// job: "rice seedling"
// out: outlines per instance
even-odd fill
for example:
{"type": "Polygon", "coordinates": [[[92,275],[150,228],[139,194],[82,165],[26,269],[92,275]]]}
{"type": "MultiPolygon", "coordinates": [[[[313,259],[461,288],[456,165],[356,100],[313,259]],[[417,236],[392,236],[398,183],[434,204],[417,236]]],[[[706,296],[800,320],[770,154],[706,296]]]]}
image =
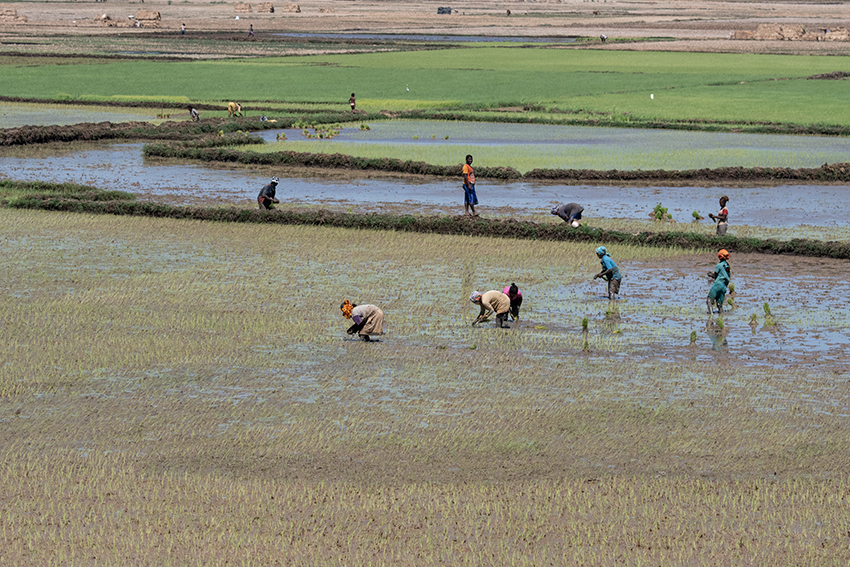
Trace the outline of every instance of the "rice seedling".
{"type": "MultiPolygon", "coordinates": [[[[611,252],[628,269],[634,292],[618,305],[626,334],[574,333],[566,322],[608,316],[609,302],[595,298],[588,276],[596,266],[592,245],[297,226],[259,225],[0,209],[0,291],[0,447],[0,486],[16,487],[0,522],[4,561],[14,563],[124,563],[129,558],[162,565],[245,563],[348,564],[452,563],[457,565],[570,563],[718,564],[734,557],[761,564],[846,562],[850,556],[841,542],[848,517],[845,463],[850,440],[843,422],[848,395],[834,384],[836,364],[776,370],[777,362],[706,364],[699,346],[684,353],[679,329],[666,344],[660,313],[692,329],[705,317],[697,308],[652,311],[638,293],[646,273],[657,279],[658,261],[694,263],[688,252],[617,245],[611,252]],[[507,266],[523,276],[524,322],[507,330],[470,328],[467,298],[473,281],[503,285],[507,266]],[[342,296],[383,307],[388,332],[376,345],[347,340],[338,304],[342,296]]],[[[737,314],[724,315],[730,350],[735,348],[737,314]]]]}

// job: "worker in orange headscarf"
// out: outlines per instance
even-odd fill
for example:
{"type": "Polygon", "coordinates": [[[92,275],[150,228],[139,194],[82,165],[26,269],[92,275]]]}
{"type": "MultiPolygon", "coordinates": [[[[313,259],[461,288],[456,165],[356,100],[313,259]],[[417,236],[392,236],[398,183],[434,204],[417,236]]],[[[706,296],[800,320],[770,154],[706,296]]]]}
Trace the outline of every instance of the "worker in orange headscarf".
{"type": "Polygon", "coordinates": [[[353,304],[347,299],[340,305],[340,309],[344,317],[353,321],[353,324],[345,331],[350,335],[357,333],[361,339],[366,342],[371,342],[370,335],[379,335],[383,334],[383,313],[381,309],[374,305],[366,304],[361,305],[353,304]]]}
{"type": "Polygon", "coordinates": [[[708,276],[713,279],[713,283],[708,293],[707,302],[708,313],[712,314],[712,303],[716,303],[719,315],[723,313],[723,305],[731,278],[731,268],[729,264],[730,253],[726,250],[722,248],[718,253],[719,262],[717,263],[713,272],[709,272],[708,276]]]}

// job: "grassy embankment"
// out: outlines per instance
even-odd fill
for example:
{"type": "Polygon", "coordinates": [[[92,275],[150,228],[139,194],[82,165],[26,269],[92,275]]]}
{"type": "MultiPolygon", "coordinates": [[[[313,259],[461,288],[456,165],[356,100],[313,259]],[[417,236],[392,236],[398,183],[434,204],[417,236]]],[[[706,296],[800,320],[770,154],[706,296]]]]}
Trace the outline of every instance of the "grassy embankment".
{"type": "MultiPolygon", "coordinates": [[[[19,211],[0,210],[4,250],[0,263],[0,357],[0,437],[3,449],[0,485],[5,489],[0,556],[8,564],[314,564],[594,564],[844,564],[850,557],[844,542],[850,492],[844,470],[850,444],[841,414],[848,400],[827,366],[783,371],[718,361],[702,335],[694,349],[656,345],[656,356],[635,356],[659,330],[655,317],[624,304],[612,319],[604,301],[586,301],[598,263],[590,245],[515,241],[507,246],[482,238],[19,211]],[[526,290],[525,325],[506,331],[468,326],[476,311],[465,298],[472,288],[502,285],[508,265],[526,290]],[[379,303],[387,315],[388,333],[378,345],[346,340],[338,305],[342,298],[379,303]],[[582,317],[591,319],[587,336],[580,330],[582,317]]],[[[682,251],[614,246],[611,251],[632,276],[681,257],[682,251]]],[[[686,317],[699,329],[705,320],[697,304],[686,317]]],[[[727,326],[746,326],[747,314],[731,313],[727,326]]]]}

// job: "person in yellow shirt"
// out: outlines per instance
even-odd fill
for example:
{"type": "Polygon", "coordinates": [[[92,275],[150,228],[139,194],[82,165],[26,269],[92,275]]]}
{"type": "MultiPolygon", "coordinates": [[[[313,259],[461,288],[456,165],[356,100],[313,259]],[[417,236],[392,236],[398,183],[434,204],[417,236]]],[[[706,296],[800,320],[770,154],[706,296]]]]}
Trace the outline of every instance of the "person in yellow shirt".
{"type": "Polygon", "coordinates": [[[464,197],[465,215],[478,216],[475,211],[475,207],[478,203],[477,196],[475,190],[475,177],[473,168],[471,166],[473,159],[473,155],[466,155],[466,162],[463,166],[462,170],[463,180],[464,197]]]}
{"type": "Polygon", "coordinates": [[[496,322],[500,328],[511,328],[504,324],[510,310],[510,298],[502,292],[497,290],[492,290],[482,294],[477,291],[473,291],[469,298],[472,303],[480,306],[480,312],[477,318],[472,324],[474,326],[478,323],[488,318],[491,313],[496,313],[496,322]]]}
{"type": "Polygon", "coordinates": [[[240,103],[236,102],[228,102],[228,117],[242,116],[242,108],[240,103]]]}

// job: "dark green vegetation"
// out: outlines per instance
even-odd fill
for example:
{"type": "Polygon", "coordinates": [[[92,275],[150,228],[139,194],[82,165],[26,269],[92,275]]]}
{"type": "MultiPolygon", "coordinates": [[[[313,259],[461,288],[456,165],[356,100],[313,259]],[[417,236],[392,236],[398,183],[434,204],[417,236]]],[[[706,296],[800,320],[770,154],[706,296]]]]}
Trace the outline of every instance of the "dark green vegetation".
{"type": "Polygon", "coordinates": [[[318,226],[404,232],[551,241],[600,242],[638,246],[665,247],[693,250],[725,248],[738,253],[761,253],[850,259],[850,242],[824,242],[802,239],[784,241],[727,235],[723,237],[677,231],[631,233],[587,227],[573,229],[563,224],[540,224],[530,221],[473,218],[457,216],[424,216],[385,214],[356,214],[316,210],[289,210],[279,209],[271,211],[250,210],[227,207],[188,207],[136,201],[134,194],[117,191],[103,191],[82,185],[68,184],[28,183],[0,180],[0,204],[10,208],[101,214],[140,216],[223,222],[318,226]]]}

